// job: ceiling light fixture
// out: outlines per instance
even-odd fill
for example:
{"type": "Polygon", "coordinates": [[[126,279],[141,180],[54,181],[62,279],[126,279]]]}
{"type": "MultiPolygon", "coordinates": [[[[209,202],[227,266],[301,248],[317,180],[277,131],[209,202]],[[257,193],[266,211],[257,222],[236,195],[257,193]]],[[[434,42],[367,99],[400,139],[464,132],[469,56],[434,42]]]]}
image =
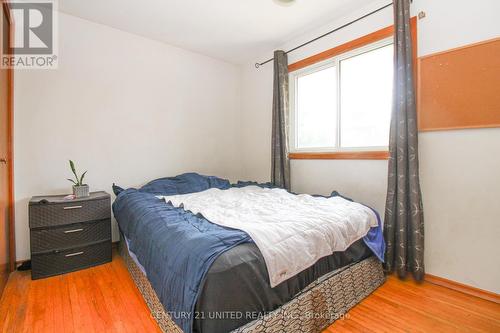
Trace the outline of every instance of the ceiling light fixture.
{"type": "Polygon", "coordinates": [[[285,7],[293,5],[295,2],[295,0],[272,0],[278,5],[283,6],[285,7]]]}

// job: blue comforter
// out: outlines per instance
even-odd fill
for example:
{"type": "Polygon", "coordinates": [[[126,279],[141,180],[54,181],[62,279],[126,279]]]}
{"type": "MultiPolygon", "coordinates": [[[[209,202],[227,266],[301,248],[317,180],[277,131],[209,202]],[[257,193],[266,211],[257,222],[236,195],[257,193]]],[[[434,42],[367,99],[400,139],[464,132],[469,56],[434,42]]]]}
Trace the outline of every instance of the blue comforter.
{"type": "MultiPolygon", "coordinates": [[[[210,267],[217,257],[239,244],[253,241],[244,231],[227,228],[211,223],[202,217],[172,206],[157,198],[156,195],[171,195],[202,191],[212,187],[226,189],[231,186],[227,180],[190,173],[174,177],[155,180],[140,189],[123,189],[114,187],[117,197],[113,205],[113,211],[121,231],[128,238],[130,250],[136,254],[166,311],[185,333],[192,332],[194,310],[203,280],[210,267]]],[[[364,239],[368,247],[383,261],[384,246],[379,217],[379,227],[371,229],[369,233],[364,239]]]]}

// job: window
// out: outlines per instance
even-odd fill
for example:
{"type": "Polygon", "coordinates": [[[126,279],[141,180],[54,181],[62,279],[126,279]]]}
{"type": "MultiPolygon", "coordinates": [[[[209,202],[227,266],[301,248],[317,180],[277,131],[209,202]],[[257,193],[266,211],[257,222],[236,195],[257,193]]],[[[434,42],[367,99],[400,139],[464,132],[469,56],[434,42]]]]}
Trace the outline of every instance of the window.
{"type": "Polygon", "coordinates": [[[393,39],[389,38],[339,55],[317,64],[290,73],[291,127],[291,147],[293,152],[333,152],[374,151],[387,150],[388,143],[392,100],[393,74],[393,39]]]}

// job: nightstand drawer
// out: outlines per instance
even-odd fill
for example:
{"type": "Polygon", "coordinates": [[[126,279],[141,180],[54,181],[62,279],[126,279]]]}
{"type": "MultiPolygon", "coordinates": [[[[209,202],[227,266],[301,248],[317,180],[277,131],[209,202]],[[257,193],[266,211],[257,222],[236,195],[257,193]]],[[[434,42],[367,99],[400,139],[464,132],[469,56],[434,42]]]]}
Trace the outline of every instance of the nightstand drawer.
{"type": "Polygon", "coordinates": [[[65,202],[64,203],[30,204],[29,209],[29,214],[30,228],[36,228],[63,225],[73,223],[92,221],[110,218],[110,197],[102,199],[94,200],[80,200],[65,202]]]}
{"type": "Polygon", "coordinates": [[[111,261],[112,255],[111,250],[111,242],[108,241],[74,249],[45,254],[34,254],[32,257],[32,279],[37,279],[86,268],[111,261]]]}
{"type": "Polygon", "coordinates": [[[41,252],[58,249],[63,249],[72,248],[88,244],[111,239],[111,219],[100,220],[100,221],[81,223],[77,223],[61,227],[46,229],[32,229],[30,234],[31,240],[31,252],[34,254],[41,252]]]}

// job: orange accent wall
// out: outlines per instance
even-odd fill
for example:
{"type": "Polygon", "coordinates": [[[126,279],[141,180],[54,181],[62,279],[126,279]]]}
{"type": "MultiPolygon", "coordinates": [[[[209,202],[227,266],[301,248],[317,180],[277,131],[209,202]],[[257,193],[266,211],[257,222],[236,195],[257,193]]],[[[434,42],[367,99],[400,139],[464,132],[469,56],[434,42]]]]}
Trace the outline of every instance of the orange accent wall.
{"type": "Polygon", "coordinates": [[[418,96],[419,130],[424,131],[430,131],[454,129],[500,127],[500,38],[491,40],[419,58],[418,73],[418,96]]]}

